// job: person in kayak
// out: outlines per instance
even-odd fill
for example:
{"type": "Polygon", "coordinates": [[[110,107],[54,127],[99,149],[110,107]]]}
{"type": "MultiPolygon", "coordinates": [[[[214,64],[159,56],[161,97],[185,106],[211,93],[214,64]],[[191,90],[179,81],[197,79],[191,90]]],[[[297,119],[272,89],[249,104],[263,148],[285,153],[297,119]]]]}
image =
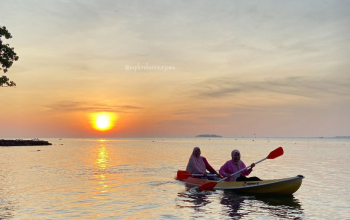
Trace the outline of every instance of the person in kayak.
{"type": "Polygon", "coordinates": [[[228,177],[226,181],[261,181],[261,179],[257,177],[251,177],[249,178],[245,176],[247,176],[252,172],[252,168],[256,165],[252,163],[250,168],[243,171],[235,175],[230,177],[230,174],[232,174],[246,167],[246,165],[240,159],[241,155],[239,151],[237,150],[233,150],[231,154],[232,158],[233,159],[228,161],[220,168],[219,173],[223,176],[224,176],[228,177]]]}
{"type": "Polygon", "coordinates": [[[208,162],[205,157],[201,156],[201,151],[199,147],[195,147],[193,150],[192,155],[190,156],[188,164],[186,168],[186,171],[192,174],[203,174],[204,178],[207,179],[207,175],[206,170],[208,170],[211,174],[215,174],[222,178],[222,176],[214,169],[212,167],[208,162]]]}

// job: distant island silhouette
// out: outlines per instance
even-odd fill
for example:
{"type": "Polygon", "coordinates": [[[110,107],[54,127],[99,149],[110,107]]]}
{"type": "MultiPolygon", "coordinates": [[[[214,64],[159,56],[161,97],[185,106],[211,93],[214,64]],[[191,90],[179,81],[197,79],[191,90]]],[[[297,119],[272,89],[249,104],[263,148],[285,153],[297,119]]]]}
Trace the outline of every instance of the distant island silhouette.
{"type": "Polygon", "coordinates": [[[202,134],[200,135],[195,136],[197,137],[221,137],[223,136],[212,134],[202,134]]]}
{"type": "Polygon", "coordinates": [[[37,139],[36,137],[35,139],[29,140],[18,139],[14,140],[10,140],[0,139],[0,145],[1,147],[16,146],[36,146],[49,145],[53,145],[47,141],[37,139]]]}

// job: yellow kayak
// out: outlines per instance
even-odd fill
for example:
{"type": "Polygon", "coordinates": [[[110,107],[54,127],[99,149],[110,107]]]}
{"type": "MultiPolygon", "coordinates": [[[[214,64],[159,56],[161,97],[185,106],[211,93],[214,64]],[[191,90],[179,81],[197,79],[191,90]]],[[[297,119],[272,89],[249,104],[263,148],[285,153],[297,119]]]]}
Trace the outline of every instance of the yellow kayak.
{"type": "MultiPolygon", "coordinates": [[[[257,181],[231,182],[225,182],[227,181],[219,182],[214,188],[214,190],[228,190],[233,191],[250,193],[267,194],[292,194],[297,191],[301,187],[303,177],[305,176],[299,175],[295,177],[280,179],[267,180],[257,181]]],[[[203,179],[190,177],[182,180],[181,181],[194,186],[200,186],[214,181],[203,179]]]]}

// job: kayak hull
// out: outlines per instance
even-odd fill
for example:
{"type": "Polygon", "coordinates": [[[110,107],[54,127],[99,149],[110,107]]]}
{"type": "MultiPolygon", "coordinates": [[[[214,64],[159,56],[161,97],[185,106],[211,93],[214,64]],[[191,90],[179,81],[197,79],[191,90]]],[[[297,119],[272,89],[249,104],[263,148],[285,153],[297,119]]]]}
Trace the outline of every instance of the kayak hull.
{"type": "MultiPolygon", "coordinates": [[[[299,176],[289,178],[269,180],[256,181],[252,181],[232,182],[224,181],[219,183],[215,186],[214,190],[227,190],[231,191],[248,193],[263,194],[279,194],[290,195],[296,192],[300,187],[302,183],[303,175],[297,175],[299,176]]],[[[210,182],[216,182],[214,181],[190,177],[182,180],[184,182],[190,185],[196,186],[200,186],[210,182]]]]}

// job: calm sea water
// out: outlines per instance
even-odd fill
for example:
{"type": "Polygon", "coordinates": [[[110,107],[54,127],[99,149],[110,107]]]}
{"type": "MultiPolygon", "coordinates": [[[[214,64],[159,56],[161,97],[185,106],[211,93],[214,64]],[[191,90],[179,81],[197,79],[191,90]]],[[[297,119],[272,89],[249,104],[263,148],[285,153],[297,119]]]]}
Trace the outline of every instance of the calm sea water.
{"type": "Polygon", "coordinates": [[[187,139],[108,139],[103,141],[95,139],[47,139],[54,145],[50,146],[7,147],[0,148],[0,219],[191,219],[195,218],[206,219],[350,219],[349,185],[350,177],[349,161],[350,153],[350,139],[320,138],[254,138],[244,138],[240,139],[230,138],[191,138],[187,139]],[[199,194],[191,191],[183,183],[173,179],[177,170],[185,168],[194,146],[199,146],[211,165],[218,170],[230,157],[230,152],[234,149],[240,149],[242,156],[242,160],[247,164],[257,161],[267,156],[269,152],[280,146],[284,148],[285,154],[279,158],[265,161],[254,168],[252,175],[265,179],[274,179],[294,176],[301,174],[305,176],[301,188],[292,196],[264,196],[237,194],[218,191],[199,194]]]}

